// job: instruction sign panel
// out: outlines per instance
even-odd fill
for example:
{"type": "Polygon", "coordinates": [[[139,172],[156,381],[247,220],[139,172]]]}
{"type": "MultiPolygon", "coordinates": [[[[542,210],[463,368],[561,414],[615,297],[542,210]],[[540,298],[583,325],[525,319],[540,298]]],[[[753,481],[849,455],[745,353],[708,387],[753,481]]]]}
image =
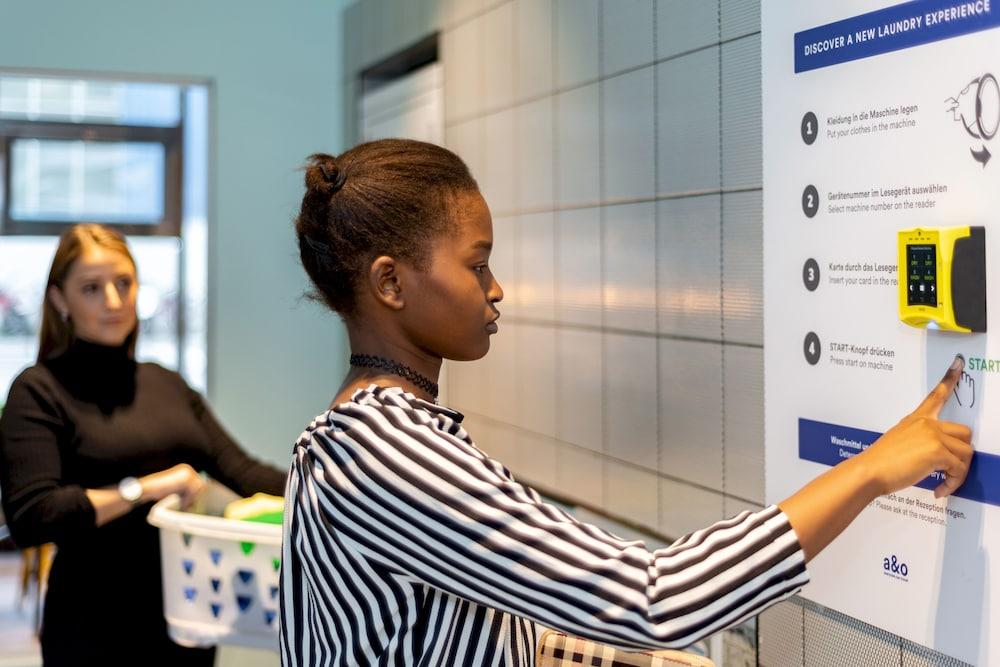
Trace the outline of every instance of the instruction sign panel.
{"type": "Polygon", "coordinates": [[[802,596],[949,655],[979,665],[1000,665],[1000,584],[991,573],[1000,570],[1000,285],[996,269],[1000,245],[1000,2],[923,0],[900,3],[853,0],[822,3],[762,2],[766,486],[768,502],[779,502],[829,467],[862,451],[918,404],[944,373],[956,353],[966,357],[966,371],[941,417],[971,425],[977,453],[967,482],[952,499],[934,500],[932,489],[941,481],[933,476],[908,490],[875,500],[849,529],[810,565],[813,579],[802,596]]]}

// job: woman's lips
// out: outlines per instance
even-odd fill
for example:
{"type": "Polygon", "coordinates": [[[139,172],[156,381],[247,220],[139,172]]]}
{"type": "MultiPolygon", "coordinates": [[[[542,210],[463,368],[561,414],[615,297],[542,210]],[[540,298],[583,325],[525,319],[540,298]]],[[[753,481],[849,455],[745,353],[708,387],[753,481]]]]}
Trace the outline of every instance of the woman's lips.
{"type": "Polygon", "coordinates": [[[498,332],[498,324],[494,321],[487,324],[486,327],[487,332],[492,334],[498,332]]]}

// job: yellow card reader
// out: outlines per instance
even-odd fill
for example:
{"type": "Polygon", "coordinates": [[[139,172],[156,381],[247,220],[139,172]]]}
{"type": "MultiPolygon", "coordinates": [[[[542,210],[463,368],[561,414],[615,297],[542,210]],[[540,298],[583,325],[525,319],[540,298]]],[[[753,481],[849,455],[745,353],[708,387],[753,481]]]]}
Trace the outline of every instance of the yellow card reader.
{"type": "Polygon", "coordinates": [[[909,326],[934,328],[969,333],[987,330],[986,289],[985,229],[981,226],[907,229],[898,232],[899,318],[909,326]]]}

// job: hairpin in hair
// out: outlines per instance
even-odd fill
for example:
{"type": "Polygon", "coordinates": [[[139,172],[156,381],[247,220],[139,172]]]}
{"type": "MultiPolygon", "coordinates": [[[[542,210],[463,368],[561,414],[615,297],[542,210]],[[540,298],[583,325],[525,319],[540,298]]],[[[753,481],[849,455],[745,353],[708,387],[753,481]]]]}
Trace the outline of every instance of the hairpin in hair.
{"type": "Polygon", "coordinates": [[[329,245],[312,239],[308,236],[304,236],[306,243],[313,251],[322,255],[329,256],[331,253],[329,245]]]}
{"type": "Polygon", "coordinates": [[[332,192],[336,193],[344,186],[346,179],[346,175],[343,169],[338,168],[334,165],[328,165],[320,162],[319,167],[325,181],[332,186],[332,192]]]}

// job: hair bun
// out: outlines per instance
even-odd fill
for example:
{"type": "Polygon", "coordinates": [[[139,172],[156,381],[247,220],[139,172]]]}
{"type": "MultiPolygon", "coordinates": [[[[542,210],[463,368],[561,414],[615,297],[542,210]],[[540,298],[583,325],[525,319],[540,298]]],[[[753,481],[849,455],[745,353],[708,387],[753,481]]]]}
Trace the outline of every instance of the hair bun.
{"type": "Polygon", "coordinates": [[[309,163],[306,169],[306,185],[309,190],[317,191],[328,196],[332,195],[342,189],[346,180],[346,174],[344,170],[337,166],[335,157],[325,154],[315,154],[309,157],[309,163]]]}

